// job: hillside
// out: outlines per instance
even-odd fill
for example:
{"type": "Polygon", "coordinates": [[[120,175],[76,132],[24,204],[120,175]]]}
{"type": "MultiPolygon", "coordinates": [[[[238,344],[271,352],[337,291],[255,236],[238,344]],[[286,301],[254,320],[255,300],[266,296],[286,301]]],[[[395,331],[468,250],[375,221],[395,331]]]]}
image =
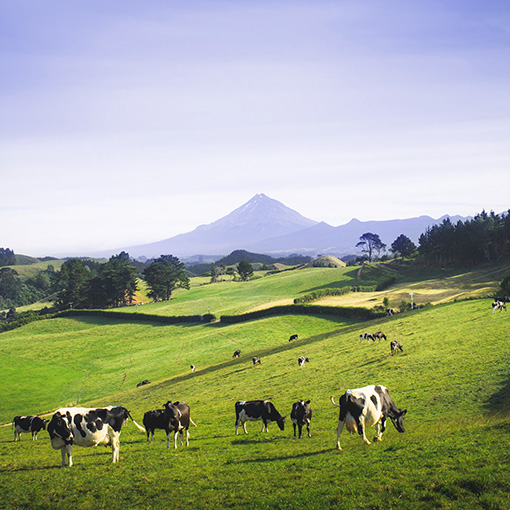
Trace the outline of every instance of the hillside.
{"type": "Polygon", "coordinates": [[[189,402],[197,428],[192,428],[190,447],[166,451],[164,433],[158,431],[152,444],[129,423],[122,428],[120,464],[113,466],[107,449],[74,448],[75,466],[70,469],[55,469],[60,463],[60,453],[52,450],[44,431],[36,443],[24,436],[21,443],[13,443],[11,428],[0,428],[0,483],[5,507],[42,508],[86,507],[111,508],[112,497],[119,506],[131,508],[164,508],[172,498],[190,508],[295,508],[296,504],[310,508],[506,508],[509,502],[510,388],[507,363],[510,347],[507,340],[508,314],[493,315],[484,300],[441,305],[367,323],[344,323],[326,318],[283,316],[235,325],[166,326],[100,319],[62,319],[40,322],[0,335],[3,372],[2,421],[26,412],[43,412],[65,404],[95,400],[95,405],[125,404],[139,423],[144,411],[159,407],[169,399],[189,402]],[[358,437],[344,432],[342,453],[334,449],[338,411],[330,405],[329,396],[334,394],[336,402],[343,390],[372,383],[386,384],[398,406],[408,409],[405,434],[399,434],[390,423],[381,443],[367,446],[358,437]],[[260,423],[248,423],[248,435],[234,436],[234,401],[255,398],[270,398],[282,414],[288,415],[293,401],[310,398],[313,411],[311,438],[294,439],[288,416],[284,433],[271,423],[268,433],[260,433],[260,423]],[[404,352],[392,358],[387,343],[359,344],[359,333],[380,329],[403,344],[404,352]],[[302,354],[311,359],[304,369],[298,368],[296,360],[302,354]],[[262,366],[254,368],[250,360],[254,353],[262,358],[262,366]],[[135,389],[136,383],[147,377],[153,384],[135,389]],[[288,343],[288,334],[298,332],[300,340],[288,343]],[[232,359],[232,351],[241,348],[241,359],[232,359]],[[194,374],[189,371],[190,362],[198,367],[194,374]],[[482,338],[491,338],[490,350],[485,342],[482,338]]]}

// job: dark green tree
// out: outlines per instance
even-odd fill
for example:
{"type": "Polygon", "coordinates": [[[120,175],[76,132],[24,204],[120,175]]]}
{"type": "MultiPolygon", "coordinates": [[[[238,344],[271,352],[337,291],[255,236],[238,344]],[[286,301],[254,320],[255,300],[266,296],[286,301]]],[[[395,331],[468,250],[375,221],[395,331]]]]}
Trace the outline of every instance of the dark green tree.
{"type": "Polygon", "coordinates": [[[0,267],[2,266],[15,265],[16,263],[16,258],[14,253],[12,250],[8,248],[4,249],[5,248],[0,248],[0,267]]]}
{"type": "Polygon", "coordinates": [[[416,245],[408,237],[402,234],[391,244],[391,249],[393,253],[397,256],[401,256],[403,258],[408,257],[415,253],[417,249],[416,245]]]}
{"type": "Polygon", "coordinates": [[[151,263],[144,271],[145,280],[150,290],[148,296],[155,300],[169,300],[173,291],[179,288],[189,289],[190,282],[185,269],[185,265],[176,257],[172,255],[162,255],[151,263]]]}
{"type": "Polygon", "coordinates": [[[87,296],[88,284],[91,277],[90,271],[87,270],[79,259],[73,258],[65,262],[58,273],[58,277],[55,282],[58,288],[55,303],[62,308],[81,308],[86,306],[87,302],[87,296]]]}
{"type": "Polygon", "coordinates": [[[237,271],[242,281],[247,281],[253,274],[253,269],[252,265],[248,262],[244,260],[237,265],[237,271]]]}
{"type": "Polygon", "coordinates": [[[505,276],[499,284],[501,289],[502,294],[506,297],[510,297],[510,273],[509,275],[505,276]]]}
{"type": "Polygon", "coordinates": [[[386,245],[381,241],[379,235],[371,233],[364,233],[360,238],[360,242],[356,243],[356,247],[361,247],[361,251],[367,255],[369,261],[370,263],[373,259],[374,254],[379,254],[381,250],[385,249],[386,245]]]}

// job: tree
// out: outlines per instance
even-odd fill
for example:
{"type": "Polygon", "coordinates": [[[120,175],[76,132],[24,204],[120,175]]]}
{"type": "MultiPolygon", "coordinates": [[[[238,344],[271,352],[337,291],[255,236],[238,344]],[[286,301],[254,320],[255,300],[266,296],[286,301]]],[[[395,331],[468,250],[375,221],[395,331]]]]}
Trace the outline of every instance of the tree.
{"type": "Polygon", "coordinates": [[[238,272],[240,276],[242,281],[247,281],[249,277],[253,276],[253,269],[252,265],[248,262],[244,260],[237,265],[237,272],[238,272]]]}
{"type": "Polygon", "coordinates": [[[90,273],[83,265],[79,259],[73,258],[67,261],[63,264],[54,284],[57,286],[57,293],[56,304],[63,308],[81,308],[86,305],[87,299],[88,284],[91,277],[90,273]]]}
{"type": "Polygon", "coordinates": [[[502,292],[505,297],[510,297],[510,274],[505,276],[499,284],[502,292]]]}
{"type": "Polygon", "coordinates": [[[417,248],[415,244],[408,237],[402,234],[391,244],[391,251],[396,255],[400,255],[403,259],[410,256],[415,252],[417,248]]]}
{"type": "Polygon", "coordinates": [[[379,235],[371,233],[364,233],[360,238],[360,242],[356,243],[356,247],[361,247],[363,253],[365,253],[368,257],[369,262],[371,262],[375,251],[378,255],[381,250],[385,249],[386,245],[380,240],[379,235]]]}
{"type": "Polygon", "coordinates": [[[2,266],[15,265],[16,263],[16,258],[14,252],[8,248],[4,249],[5,248],[0,248],[0,267],[2,266]]]}
{"type": "Polygon", "coordinates": [[[171,255],[162,255],[148,266],[144,271],[145,280],[150,289],[148,295],[155,300],[169,300],[173,291],[179,288],[184,288],[189,290],[190,283],[184,265],[178,258],[171,255]]]}

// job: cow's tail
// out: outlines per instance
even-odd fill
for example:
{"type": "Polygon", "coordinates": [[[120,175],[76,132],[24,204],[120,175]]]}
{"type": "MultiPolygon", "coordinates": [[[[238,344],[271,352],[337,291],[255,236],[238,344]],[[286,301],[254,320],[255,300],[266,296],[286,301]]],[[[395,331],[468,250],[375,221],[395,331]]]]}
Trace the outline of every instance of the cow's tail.
{"type": "Polygon", "coordinates": [[[192,417],[188,418],[190,419],[190,423],[195,427],[198,428],[194,421],[190,418],[192,417]]]}
{"type": "Polygon", "coordinates": [[[145,428],[140,425],[134,420],[129,411],[128,410],[128,415],[129,417],[140,432],[145,433],[147,432],[145,428]]]}
{"type": "Polygon", "coordinates": [[[340,405],[335,403],[332,395],[330,398],[330,399],[332,403],[335,407],[340,407],[340,405]]]}

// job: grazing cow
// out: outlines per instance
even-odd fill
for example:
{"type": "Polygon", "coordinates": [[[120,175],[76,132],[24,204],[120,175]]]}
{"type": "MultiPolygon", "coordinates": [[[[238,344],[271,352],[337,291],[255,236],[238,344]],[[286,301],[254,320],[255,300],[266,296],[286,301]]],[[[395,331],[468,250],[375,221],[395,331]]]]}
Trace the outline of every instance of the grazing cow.
{"type": "Polygon", "coordinates": [[[492,310],[494,314],[499,308],[500,312],[506,311],[506,306],[505,302],[500,300],[497,300],[492,303],[492,310]]]}
{"type": "Polygon", "coordinates": [[[252,358],[253,365],[255,366],[257,365],[261,365],[261,361],[259,357],[256,356],[252,358]]]}
{"type": "Polygon", "coordinates": [[[386,310],[386,316],[393,316],[394,314],[394,310],[391,308],[390,308],[386,310]]]}
{"type": "Polygon", "coordinates": [[[309,405],[311,400],[306,401],[302,400],[294,403],[291,412],[291,419],[293,423],[294,437],[296,436],[296,425],[298,428],[299,433],[298,438],[300,438],[302,433],[302,429],[306,424],[308,435],[308,437],[311,437],[310,428],[310,424],[312,416],[312,411],[309,405]]]}
{"type": "Polygon", "coordinates": [[[368,342],[370,340],[375,341],[373,336],[369,333],[364,333],[360,334],[360,343],[362,343],[365,338],[368,342]]]}
{"type": "Polygon", "coordinates": [[[309,359],[303,356],[302,356],[298,358],[298,364],[301,369],[307,361],[308,363],[309,361],[309,359]]]}
{"type": "Polygon", "coordinates": [[[140,382],[137,385],[137,387],[140,387],[151,383],[152,382],[148,380],[144,380],[140,382]]]}
{"type": "Polygon", "coordinates": [[[404,432],[403,421],[408,410],[401,410],[396,406],[385,387],[380,385],[371,385],[362,388],[347,390],[344,395],[340,398],[339,404],[336,404],[331,395],[331,401],[333,405],[340,408],[337,430],[337,448],[341,451],[340,440],[340,436],[345,424],[348,431],[352,433],[357,432],[362,438],[365,443],[369,445],[370,443],[365,434],[366,428],[375,424],[376,432],[375,441],[381,441],[383,432],[385,431],[387,418],[389,417],[399,432],[404,432]]]}
{"type": "Polygon", "coordinates": [[[403,347],[398,341],[394,340],[390,342],[391,355],[392,355],[396,354],[399,349],[402,353],[403,351],[403,347]]]}
{"type": "Polygon", "coordinates": [[[245,433],[247,435],[246,425],[246,421],[255,421],[262,420],[263,422],[262,431],[268,431],[268,424],[273,421],[276,421],[280,430],[284,430],[285,417],[282,417],[271,402],[267,400],[256,400],[252,401],[238,401],[235,405],[236,418],[235,429],[235,434],[238,435],[238,428],[241,423],[245,433]]]}
{"type": "Polygon", "coordinates": [[[13,419],[14,437],[14,441],[21,441],[21,433],[32,433],[32,440],[37,440],[37,436],[41,429],[45,429],[48,422],[48,420],[41,419],[39,416],[17,416],[13,419]]]}
{"type": "MultiPolygon", "coordinates": [[[[177,449],[177,437],[180,433],[181,441],[181,447],[183,444],[183,437],[185,431],[186,433],[186,446],[189,446],[189,428],[190,424],[196,427],[197,426],[190,417],[190,406],[184,402],[174,402],[168,401],[164,406],[165,410],[170,416],[170,422],[174,431],[174,448],[177,449]]],[[[168,447],[168,433],[167,435],[167,449],[168,447]]]]}
{"type": "Polygon", "coordinates": [[[373,339],[375,343],[375,340],[379,340],[380,341],[382,339],[386,340],[387,338],[385,334],[381,331],[379,331],[373,334],[373,339]]]}
{"type": "Polygon", "coordinates": [[[232,357],[235,358],[239,358],[241,354],[241,350],[237,349],[234,353],[232,357]]]}
{"type": "Polygon", "coordinates": [[[289,342],[295,340],[299,339],[298,338],[298,334],[292,334],[289,339],[289,342]]]}
{"type": "Polygon", "coordinates": [[[55,412],[47,428],[52,446],[55,450],[60,449],[62,457],[62,467],[66,465],[66,453],[69,467],[73,466],[72,453],[72,444],[87,447],[101,445],[110,445],[112,449],[112,463],[119,461],[120,442],[119,438],[122,426],[129,417],[140,431],[146,432],[144,428],[135,422],[126,408],[121,406],[102,408],[85,408],[77,407],[60,409],[55,412]]]}
{"type": "Polygon", "coordinates": [[[192,373],[195,371],[195,367],[192,363],[192,365],[190,365],[190,369],[192,373]]]}

